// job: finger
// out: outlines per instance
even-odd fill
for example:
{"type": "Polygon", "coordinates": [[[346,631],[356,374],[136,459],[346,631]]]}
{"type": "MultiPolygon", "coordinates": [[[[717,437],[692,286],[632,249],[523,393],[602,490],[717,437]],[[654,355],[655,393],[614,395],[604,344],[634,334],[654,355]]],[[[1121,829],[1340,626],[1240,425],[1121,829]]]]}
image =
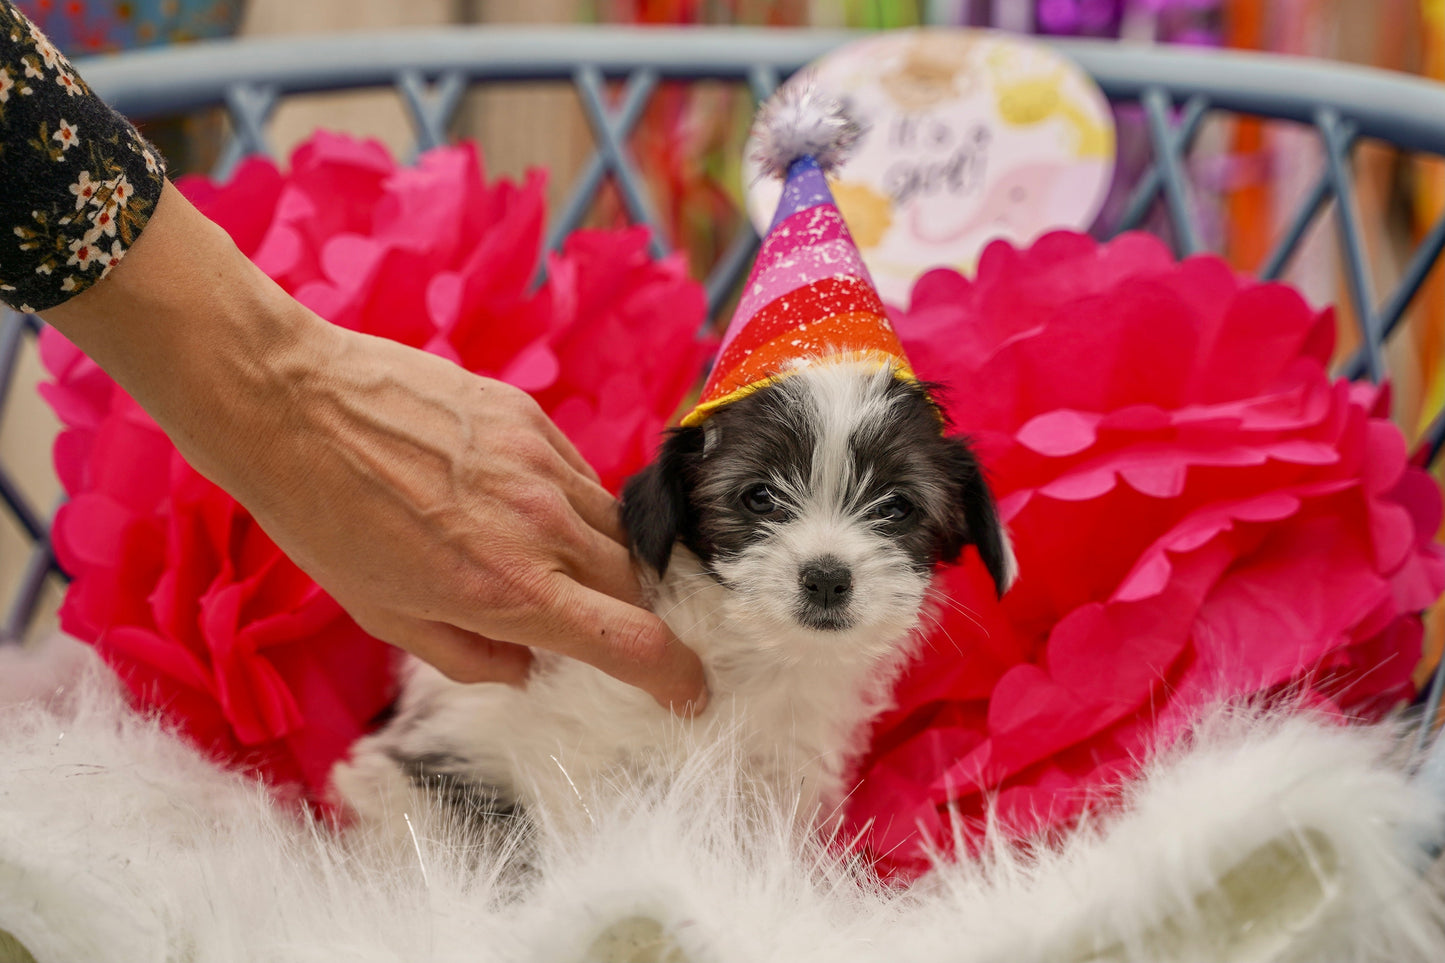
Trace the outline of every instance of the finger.
{"type": "Polygon", "coordinates": [[[375,629],[370,625],[364,626],[370,633],[387,642],[405,650],[436,668],[453,681],[464,683],[497,682],[520,686],[526,682],[532,661],[532,653],[525,646],[496,641],[447,623],[404,616],[393,616],[382,620],[382,624],[375,629]]]}
{"type": "Polygon", "coordinates": [[[547,648],[588,663],[613,677],[647,691],[659,704],[682,716],[696,715],[704,709],[708,698],[702,665],[696,654],[679,642],[663,622],[652,613],[593,590],[558,574],[550,586],[551,600],[541,610],[549,615],[526,625],[523,632],[509,633],[509,638],[523,644],[547,648]]]}
{"type": "Polygon", "coordinates": [[[623,545],[590,528],[579,527],[574,536],[574,543],[560,552],[566,575],[586,587],[632,605],[640,605],[644,597],[628,551],[623,545]]]}
{"type": "Polygon", "coordinates": [[[604,488],[594,480],[583,478],[574,474],[563,483],[563,491],[574,510],[587,526],[618,545],[627,546],[628,540],[621,518],[618,501],[604,488]]]}

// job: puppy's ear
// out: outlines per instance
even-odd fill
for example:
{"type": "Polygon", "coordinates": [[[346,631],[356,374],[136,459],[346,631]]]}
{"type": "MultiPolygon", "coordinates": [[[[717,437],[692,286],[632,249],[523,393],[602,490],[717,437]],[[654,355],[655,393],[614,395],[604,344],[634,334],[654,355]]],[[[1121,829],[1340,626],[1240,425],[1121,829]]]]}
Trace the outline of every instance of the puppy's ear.
{"type": "Polygon", "coordinates": [[[957,487],[956,511],[945,534],[940,557],[946,562],[956,561],[964,546],[974,544],[1001,597],[1013,583],[1017,575],[1017,564],[1009,537],[999,517],[996,505],[982,469],[968,444],[962,439],[951,437],[944,439],[948,448],[945,456],[950,477],[957,487]]]}
{"type": "Polygon", "coordinates": [[[675,543],[689,528],[692,510],[687,494],[689,465],[703,450],[703,430],[699,428],[679,428],[671,432],[660,448],[652,464],[628,480],[623,490],[621,502],[622,519],[634,557],[664,576],[675,543]]]}

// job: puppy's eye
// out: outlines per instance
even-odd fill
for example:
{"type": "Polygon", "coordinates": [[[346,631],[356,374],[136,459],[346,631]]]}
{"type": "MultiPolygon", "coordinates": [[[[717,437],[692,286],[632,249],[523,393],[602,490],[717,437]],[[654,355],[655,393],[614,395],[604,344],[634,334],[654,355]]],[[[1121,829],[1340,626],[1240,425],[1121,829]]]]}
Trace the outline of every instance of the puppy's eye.
{"type": "Polygon", "coordinates": [[[889,522],[899,522],[910,516],[914,510],[913,504],[901,495],[893,495],[877,505],[870,514],[876,519],[889,522]]]}
{"type": "Polygon", "coordinates": [[[775,496],[770,487],[764,484],[757,484],[747,489],[742,496],[742,502],[749,511],[759,515],[766,515],[775,512],[779,507],[775,496]]]}

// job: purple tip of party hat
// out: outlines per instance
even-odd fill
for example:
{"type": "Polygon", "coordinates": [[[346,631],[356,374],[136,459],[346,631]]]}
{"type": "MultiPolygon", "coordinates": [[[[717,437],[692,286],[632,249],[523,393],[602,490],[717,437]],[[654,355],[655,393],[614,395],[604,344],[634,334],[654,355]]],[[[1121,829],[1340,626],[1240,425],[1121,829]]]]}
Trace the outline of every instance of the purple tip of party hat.
{"type": "Polygon", "coordinates": [[[789,166],[781,197],[769,231],[775,229],[789,217],[799,212],[822,205],[834,206],[834,201],[822,170],[816,160],[809,154],[794,160],[789,166]]]}

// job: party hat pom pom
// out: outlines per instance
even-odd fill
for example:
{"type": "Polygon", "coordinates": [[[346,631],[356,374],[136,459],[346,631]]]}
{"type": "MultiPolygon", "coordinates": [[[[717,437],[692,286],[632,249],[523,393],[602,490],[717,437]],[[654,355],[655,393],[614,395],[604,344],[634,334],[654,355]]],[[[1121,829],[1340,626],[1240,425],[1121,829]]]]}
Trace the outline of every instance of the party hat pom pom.
{"type": "Polygon", "coordinates": [[[752,131],[757,144],[753,155],[764,173],[783,179],[792,163],[800,157],[811,156],[825,173],[833,172],[842,164],[863,133],[862,127],[848,112],[843,102],[825,93],[810,80],[786,84],[760,108],[752,131]]]}

